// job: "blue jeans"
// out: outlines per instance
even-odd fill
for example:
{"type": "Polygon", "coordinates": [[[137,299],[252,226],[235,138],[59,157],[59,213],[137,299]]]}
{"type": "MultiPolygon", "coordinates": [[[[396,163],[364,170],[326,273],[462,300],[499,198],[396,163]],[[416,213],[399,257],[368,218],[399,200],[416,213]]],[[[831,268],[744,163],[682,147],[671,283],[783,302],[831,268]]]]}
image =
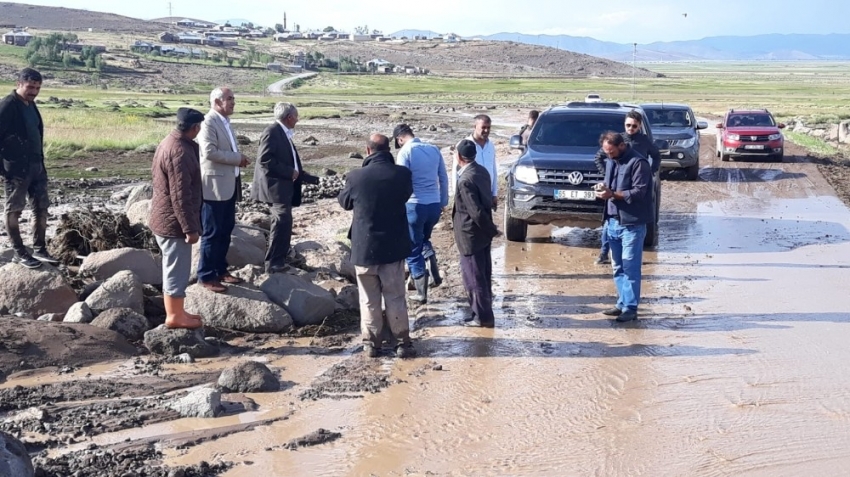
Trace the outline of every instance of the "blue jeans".
{"type": "Polygon", "coordinates": [[[229,201],[203,201],[201,212],[202,233],[200,239],[200,257],[197,272],[198,282],[212,282],[219,281],[220,277],[226,273],[228,265],[226,258],[230,245],[232,232],[235,224],[236,193],[229,201]]]}
{"type": "Polygon", "coordinates": [[[406,203],[407,213],[407,217],[410,235],[413,245],[411,252],[406,261],[412,277],[415,279],[423,276],[427,273],[426,269],[425,260],[423,256],[423,247],[426,243],[430,246],[430,240],[432,231],[434,227],[439,221],[441,213],[441,207],[439,203],[428,204],[406,203]]]}
{"type": "Polygon", "coordinates": [[[646,235],[646,225],[621,225],[617,218],[608,218],[607,233],[612,255],[613,277],[618,294],[617,308],[623,311],[637,311],[640,299],[642,256],[644,239],[646,235]]]}
{"type": "Polygon", "coordinates": [[[601,234],[601,243],[600,256],[608,257],[610,251],[610,247],[608,233],[608,226],[607,221],[603,222],[601,234]]]}

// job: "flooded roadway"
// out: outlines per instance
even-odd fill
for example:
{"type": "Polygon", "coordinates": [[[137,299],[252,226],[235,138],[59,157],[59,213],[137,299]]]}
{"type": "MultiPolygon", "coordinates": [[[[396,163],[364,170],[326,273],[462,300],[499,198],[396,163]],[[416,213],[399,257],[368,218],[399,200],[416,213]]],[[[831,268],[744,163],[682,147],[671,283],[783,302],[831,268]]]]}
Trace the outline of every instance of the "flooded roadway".
{"type": "Polygon", "coordinates": [[[205,443],[185,451],[168,451],[168,465],[224,460],[239,463],[225,477],[344,475],[409,476],[557,475],[594,476],[784,476],[845,474],[850,460],[850,378],[842,369],[850,359],[847,288],[850,277],[850,214],[813,165],[788,156],[785,163],[742,162],[722,163],[713,155],[713,141],[705,141],[699,183],[672,178],[663,183],[662,222],[659,250],[644,254],[644,298],[638,323],[616,324],[599,313],[614,303],[610,269],[593,265],[599,234],[584,230],[532,227],[526,244],[500,242],[493,248],[496,330],[461,328],[461,312],[455,304],[432,304],[415,323],[421,357],[412,361],[378,360],[373,370],[391,383],[385,390],[353,399],[300,400],[298,396],[318,376],[339,362],[364,360],[359,353],[325,357],[295,352],[265,356],[270,366],[282,369],[288,390],[270,395],[252,395],[261,411],[212,420],[182,420],[96,437],[98,444],[270,418],[292,413],[286,420],[205,443]],[[343,433],[340,440],[291,452],[281,444],[321,428],[343,433]]]}

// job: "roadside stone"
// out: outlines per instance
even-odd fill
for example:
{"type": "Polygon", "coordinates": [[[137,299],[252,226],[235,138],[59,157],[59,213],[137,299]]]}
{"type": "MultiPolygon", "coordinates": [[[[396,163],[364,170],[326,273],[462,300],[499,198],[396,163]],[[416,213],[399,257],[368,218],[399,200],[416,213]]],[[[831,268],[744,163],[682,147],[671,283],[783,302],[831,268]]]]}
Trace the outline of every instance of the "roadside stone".
{"type": "Polygon", "coordinates": [[[69,307],[77,301],[77,295],[56,268],[46,264],[38,269],[29,269],[19,264],[10,263],[0,267],[0,276],[4,277],[0,283],[0,308],[5,307],[9,313],[22,313],[33,318],[49,313],[65,313],[69,307]]]}
{"type": "Polygon", "coordinates": [[[145,183],[134,187],[130,190],[125,203],[125,212],[128,212],[133,205],[141,201],[152,199],[153,189],[151,183],[145,183]]]}
{"type": "Polygon", "coordinates": [[[237,224],[234,228],[232,235],[233,237],[241,239],[257,248],[261,249],[264,253],[267,246],[267,242],[266,233],[260,230],[239,224],[237,224]]]}
{"type": "Polygon", "coordinates": [[[141,200],[131,205],[126,211],[125,214],[127,217],[130,224],[131,225],[141,224],[147,226],[150,214],[151,200],[141,200]]]}
{"type": "Polygon", "coordinates": [[[36,321],[63,322],[64,315],[59,313],[49,313],[39,316],[36,321]]]}
{"type": "Polygon", "coordinates": [[[323,320],[335,311],[335,301],[332,295],[326,290],[301,278],[284,273],[277,273],[268,276],[260,285],[260,289],[268,296],[271,301],[282,307],[288,312],[296,326],[300,326],[320,324],[323,320]]]}
{"type": "Polygon", "coordinates": [[[26,448],[22,442],[8,433],[0,431],[0,476],[7,477],[34,477],[34,470],[32,462],[26,448]]]}
{"type": "Polygon", "coordinates": [[[179,413],[182,417],[189,418],[210,418],[218,416],[221,412],[221,392],[212,388],[202,388],[192,392],[186,396],[171,403],[169,407],[173,410],[179,413]]]}
{"type": "Polygon", "coordinates": [[[850,144],[850,120],[846,121],[842,121],[839,125],[839,130],[838,141],[841,143],[850,144]]]}
{"type": "Polygon", "coordinates": [[[265,256],[265,245],[261,248],[254,245],[255,240],[251,238],[246,238],[241,234],[231,236],[231,243],[226,256],[229,265],[237,267],[242,267],[248,265],[259,265],[263,264],[265,256]]]}
{"type": "Polygon", "coordinates": [[[341,305],[343,309],[352,310],[360,310],[359,299],[359,291],[357,286],[348,283],[335,280],[326,280],[316,283],[316,285],[330,292],[334,297],[337,303],[341,305]]]}
{"type": "Polygon", "coordinates": [[[289,329],[292,325],[292,318],[284,309],[274,303],[260,290],[255,287],[246,284],[229,286],[227,293],[220,294],[209,291],[197,283],[187,288],[186,307],[203,317],[205,325],[212,327],[228,329],[252,333],[278,333],[289,329]]]}
{"type": "Polygon", "coordinates": [[[349,154],[349,158],[352,159],[363,159],[363,157],[360,153],[356,152],[352,152],[349,154]]]}
{"type": "Polygon", "coordinates": [[[122,335],[129,341],[137,341],[143,339],[145,332],[148,331],[148,321],[144,316],[128,308],[114,308],[105,311],[98,315],[91,323],[91,325],[114,331],[122,335]]]}
{"type": "Polygon", "coordinates": [[[146,250],[132,248],[128,247],[92,253],[83,260],[79,270],[80,276],[89,276],[99,280],[104,280],[121,271],[128,270],[136,274],[144,284],[162,285],[162,266],[161,257],[146,250]]]}
{"type": "Polygon", "coordinates": [[[240,223],[258,227],[265,230],[270,230],[271,223],[269,215],[261,212],[246,212],[241,215],[240,223]]]}
{"type": "Polygon", "coordinates": [[[94,314],[88,305],[83,300],[72,305],[65,314],[65,316],[63,321],[67,323],[91,323],[94,318],[94,314]]]}
{"type": "Polygon", "coordinates": [[[247,265],[239,269],[232,271],[231,274],[236,277],[239,278],[252,285],[257,286],[262,277],[265,273],[263,266],[255,265],[247,265]]]}
{"type": "Polygon", "coordinates": [[[182,329],[168,329],[164,324],[144,333],[144,345],[153,354],[168,356],[176,356],[186,354],[196,359],[209,357],[217,355],[219,351],[217,347],[207,342],[201,329],[194,330],[182,329]]]}
{"type": "Polygon", "coordinates": [[[325,270],[334,272],[345,277],[352,282],[356,280],[354,266],[350,260],[350,249],[344,244],[340,242],[334,242],[329,245],[327,245],[312,241],[298,243],[294,247],[296,252],[304,257],[305,261],[305,266],[310,270],[325,270]]]}
{"type": "Polygon", "coordinates": [[[117,202],[122,202],[122,201],[126,203],[126,199],[128,198],[130,194],[136,186],[128,186],[123,189],[114,193],[110,197],[110,201],[117,202]]]}
{"type": "Polygon", "coordinates": [[[218,385],[223,392],[230,393],[276,392],[280,387],[278,379],[270,369],[262,363],[251,361],[247,361],[227,368],[223,370],[218,380],[218,385]]]}
{"type": "Polygon", "coordinates": [[[251,139],[244,135],[236,135],[236,140],[239,145],[250,145],[251,143],[251,139]]]}
{"type": "Polygon", "coordinates": [[[97,314],[105,310],[116,308],[128,308],[140,314],[144,314],[144,305],[143,284],[133,272],[127,271],[122,271],[117,273],[106,281],[86,298],[85,302],[94,313],[97,314]]]}
{"type": "Polygon", "coordinates": [[[179,363],[186,364],[190,364],[195,362],[195,360],[190,353],[184,353],[179,355],[175,356],[175,361],[179,363]]]}

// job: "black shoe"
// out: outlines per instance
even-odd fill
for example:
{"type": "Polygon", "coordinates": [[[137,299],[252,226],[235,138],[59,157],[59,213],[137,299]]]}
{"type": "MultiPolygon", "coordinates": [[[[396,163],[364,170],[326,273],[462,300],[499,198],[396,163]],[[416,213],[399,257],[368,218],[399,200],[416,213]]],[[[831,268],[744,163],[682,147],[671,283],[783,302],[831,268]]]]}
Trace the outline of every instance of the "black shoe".
{"type": "Polygon", "coordinates": [[[378,350],[370,343],[365,343],[363,347],[363,351],[366,357],[371,358],[377,358],[378,354],[378,350]]]}
{"type": "Polygon", "coordinates": [[[46,249],[41,249],[33,251],[32,257],[42,262],[47,263],[51,265],[57,265],[61,262],[59,260],[51,256],[46,249]]]}
{"type": "Polygon", "coordinates": [[[266,274],[284,273],[288,271],[291,267],[288,265],[279,266],[275,265],[276,266],[267,266],[266,269],[266,274]]]}
{"type": "Polygon", "coordinates": [[[492,323],[482,323],[475,319],[471,320],[463,323],[463,326],[467,327],[476,328],[494,328],[496,324],[492,323]]]}
{"type": "Polygon", "coordinates": [[[627,310],[621,313],[616,319],[617,322],[627,322],[637,320],[638,316],[636,311],[627,310]]]}
{"type": "Polygon", "coordinates": [[[22,255],[16,255],[13,259],[13,263],[18,263],[27,268],[36,269],[42,266],[42,262],[36,259],[31,255],[27,253],[22,255]]]}
{"type": "Polygon", "coordinates": [[[611,264],[609,258],[607,254],[600,254],[596,259],[594,262],[597,265],[611,264]]]}
{"type": "Polygon", "coordinates": [[[610,316],[619,316],[624,312],[618,308],[614,307],[614,308],[607,309],[603,311],[602,312],[603,315],[610,316]]]}
{"type": "Polygon", "coordinates": [[[407,359],[414,358],[417,354],[415,349],[411,343],[407,343],[401,345],[397,347],[396,354],[399,359],[407,359]]]}

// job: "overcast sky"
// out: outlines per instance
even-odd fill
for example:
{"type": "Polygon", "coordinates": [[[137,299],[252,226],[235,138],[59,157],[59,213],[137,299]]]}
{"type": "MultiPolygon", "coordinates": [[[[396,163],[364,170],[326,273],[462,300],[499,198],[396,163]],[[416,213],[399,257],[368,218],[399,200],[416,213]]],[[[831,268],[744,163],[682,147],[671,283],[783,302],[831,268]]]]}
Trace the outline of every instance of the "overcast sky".
{"type": "MultiPolygon", "coordinates": [[[[531,34],[563,34],[623,43],[686,40],[722,35],[751,35],[767,33],[850,33],[850,2],[839,0],[794,1],[790,0],[694,0],[612,0],[592,2],[585,0],[429,0],[423,2],[391,0],[315,0],[290,2],[269,0],[171,0],[173,15],[213,21],[224,19],[243,18],[264,26],[280,23],[286,10],[289,28],[298,23],[303,30],[331,26],[348,31],[363,25],[389,33],[406,29],[432,30],[441,33],[453,32],[462,36],[483,35],[502,32],[515,32],[531,34]]],[[[25,0],[24,3],[103,11],[146,19],[168,16],[169,0],[120,1],[116,0],[25,0]]]]}

